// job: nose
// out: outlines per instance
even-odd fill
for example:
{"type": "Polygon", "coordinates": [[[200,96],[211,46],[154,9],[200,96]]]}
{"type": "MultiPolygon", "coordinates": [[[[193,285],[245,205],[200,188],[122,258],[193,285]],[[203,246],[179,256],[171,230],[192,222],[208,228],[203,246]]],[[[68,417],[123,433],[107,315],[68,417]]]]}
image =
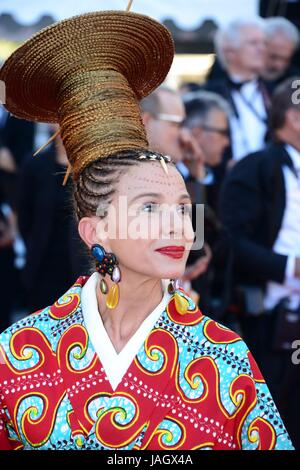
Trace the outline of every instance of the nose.
{"type": "Polygon", "coordinates": [[[162,215],[161,225],[162,229],[161,231],[164,239],[176,239],[181,240],[185,238],[193,237],[193,231],[192,224],[190,218],[183,214],[179,208],[178,204],[172,204],[167,207],[163,210],[162,215]],[[190,224],[190,227],[186,226],[190,224]],[[192,234],[189,233],[192,231],[192,234]]]}
{"type": "Polygon", "coordinates": [[[259,45],[259,49],[261,53],[266,54],[267,50],[266,44],[264,42],[259,45]]]}

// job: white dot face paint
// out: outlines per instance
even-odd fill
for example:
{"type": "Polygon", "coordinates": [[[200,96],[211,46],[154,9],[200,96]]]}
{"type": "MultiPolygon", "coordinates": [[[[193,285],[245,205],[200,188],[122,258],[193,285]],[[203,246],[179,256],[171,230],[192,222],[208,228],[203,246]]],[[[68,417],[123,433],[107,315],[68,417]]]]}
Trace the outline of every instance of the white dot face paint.
{"type": "Polygon", "coordinates": [[[191,221],[191,201],[186,189],[183,178],[173,165],[168,164],[168,176],[158,161],[148,161],[132,167],[121,177],[117,185],[115,194],[108,210],[107,225],[110,250],[117,256],[122,272],[122,265],[134,270],[155,277],[166,278],[182,277],[188,255],[194,239],[194,234],[191,221]]]}

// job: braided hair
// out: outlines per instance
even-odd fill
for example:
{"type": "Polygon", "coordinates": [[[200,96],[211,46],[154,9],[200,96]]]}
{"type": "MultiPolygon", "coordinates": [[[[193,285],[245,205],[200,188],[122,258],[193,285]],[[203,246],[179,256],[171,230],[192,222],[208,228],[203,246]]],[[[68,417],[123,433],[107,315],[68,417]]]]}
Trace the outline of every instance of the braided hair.
{"type": "Polygon", "coordinates": [[[127,150],[114,155],[100,158],[89,165],[82,171],[74,185],[75,210],[79,220],[86,216],[98,215],[97,210],[100,204],[105,205],[110,203],[116,190],[116,185],[120,178],[126,171],[128,167],[130,167],[153,161],[148,158],[141,160],[138,159],[143,155],[147,157],[153,156],[162,157],[159,153],[146,150],[127,150]]]}

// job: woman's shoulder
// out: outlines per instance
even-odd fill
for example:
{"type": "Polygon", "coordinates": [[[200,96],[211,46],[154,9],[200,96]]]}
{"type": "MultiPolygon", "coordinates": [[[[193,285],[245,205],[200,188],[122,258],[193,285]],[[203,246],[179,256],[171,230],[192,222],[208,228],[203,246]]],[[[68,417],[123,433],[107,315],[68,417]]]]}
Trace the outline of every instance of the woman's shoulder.
{"type": "Polygon", "coordinates": [[[36,336],[47,338],[49,340],[51,337],[52,321],[50,313],[50,306],[49,306],[25,317],[14,323],[0,334],[0,349],[9,350],[14,349],[14,344],[19,344],[23,348],[25,344],[29,344],[34,344],[32,340],[37,340],[36,336]]]}
{"type": "Polygon", "coordinates": [[[0,334],[0,347],[11,347],[13,341],[23,345],[29,340],[31,345],[42,340],[51,344],[56,342],[61,334],[72,324],[79,322],[81,319],[81,291],[82,287],[87,280],[87,276],[80,276],[68,291],[63,294],[52,304],[29,315],[14,323],[0,334]]]}
{"type": "Polygon", "coordinates": [[[181,355],[183,360],[193,352],[193,357],[209,357],[220,364],[231,366],[244,373],[249,372],[254,370],[258,373],[257,367],[247,345],[238,333],[226,326],[213,319],[207,314],[202,312],[193,300],[183,289],[177,291],[181,297],[188,301],[188,309],[186,315],[179,316],[171,315],[173,322],[181,325],[182,336],[179,341],[183,343],[183,347],[186,353],[181,355]]]}

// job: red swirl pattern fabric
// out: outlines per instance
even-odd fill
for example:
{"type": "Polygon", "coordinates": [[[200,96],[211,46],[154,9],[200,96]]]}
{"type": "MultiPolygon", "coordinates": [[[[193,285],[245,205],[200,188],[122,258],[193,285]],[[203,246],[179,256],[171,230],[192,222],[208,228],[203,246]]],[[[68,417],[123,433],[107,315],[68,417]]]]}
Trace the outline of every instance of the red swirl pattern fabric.
{"type": "Polygon", "coordinates": [[[0,335],[0,449],[99,450],[109,449],[142,450],[246,449],[251,450],[294,449],[267,387],[255,362],[245,343],[233,332],[203,315],[183,290],[177,291],[189,301],[189,312],[185,315],[178,314],[172,297],[151,331],[116,389],[112,389],[101,362],[94,349],[85,326],[81,308],[81,290],[87,279],[82,276],[55,304],[16,323],[0,335]]]}

